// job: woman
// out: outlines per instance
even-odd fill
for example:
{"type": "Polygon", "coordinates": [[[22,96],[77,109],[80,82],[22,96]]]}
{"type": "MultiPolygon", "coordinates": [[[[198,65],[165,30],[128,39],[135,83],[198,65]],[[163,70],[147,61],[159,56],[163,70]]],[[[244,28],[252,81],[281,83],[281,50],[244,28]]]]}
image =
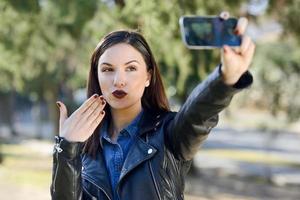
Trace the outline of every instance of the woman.
{"type": "MultiPolygon", "coordinates": [[[[195,88],[178,113],[170,112],[160,75],[154,58],[146,41],[139,33],[128,31],[116,31],[109,34],[98,44],[91,58],[91,65],[88,82],[88,99],[68,118],[66,106],[61,102],[57,102],[60,109],[60,137],[57,137],[54,152],[54,161],[51,191],[52,199],[72,200],[83,199],[122,200],[143,200],[184,199],[184,177],[188,170],[192,159],[201,144],[218,121],[218,113],[229,104],[234,94],[252,83],[252,77],[247,71],[253,57],[255,46],[249,37],[244,36],[239,53],[227,46],[223,48],[223,63],[202,83],[195,88]]],[[[237,30],[242,35],[248,22],[244,19],[240,19],[237,30]]]]}

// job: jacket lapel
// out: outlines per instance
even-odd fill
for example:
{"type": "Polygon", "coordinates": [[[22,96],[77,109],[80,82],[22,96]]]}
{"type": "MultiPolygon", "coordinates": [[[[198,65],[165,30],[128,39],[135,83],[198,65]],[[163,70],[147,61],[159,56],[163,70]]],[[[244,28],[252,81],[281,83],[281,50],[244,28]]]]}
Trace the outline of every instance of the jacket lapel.
{"type": "Polygon", "coordinates": [[[143,141],[141,138],[137,138],[136,140],[131,147],[125,160],[123,166],[120,177],[119,182],[131,171],[140,164],[149,159],[153,157],[157,151],[157,149],[143,141]]]}
{"type": "Polygon", "coordinates": [[[145,110],[145,111],[142,117],[138,126],[139,126],[139,131],[135,140],[132,144],[132,145],[124,162],[120,177],[119,182],[132,170],[140,164],[149,159],[153,157],[157,151],[157,149],[152,146],[141,139],[143,138],[139,137],[146,133],[155,128],[156,124],[159,119],[159,114],[157,113],[150,112],[149,110],[145,110]]]}

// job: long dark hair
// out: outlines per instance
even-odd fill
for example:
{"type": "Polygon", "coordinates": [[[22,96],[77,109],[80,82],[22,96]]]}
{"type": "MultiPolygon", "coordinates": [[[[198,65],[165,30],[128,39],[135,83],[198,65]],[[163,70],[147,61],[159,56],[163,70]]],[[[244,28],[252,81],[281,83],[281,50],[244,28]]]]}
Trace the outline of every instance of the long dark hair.
{"type": "MultiPolygon", "coordinates": [[[[144,89],[144,93],[142,97],[142,107],[146,110],[150,110],[158,112],[169,111],[169,106],[160,73],[153,55],[151,50],[148,44],[143,36],[139,33],[134,31],[121,30],[112,32],[105,36],[99,43],[92,54],[90,67],[89,76],[87,83],[87,98],[91,97],[95,93],[102,95],[98,78],[97,68],[99,59],[106,50],[114,45],[121,43],[125,43],[130,45],[140,52],[145,62],[147,67],[147,71],[151,73],[150,85],[144,89]]],[[[100,147],[99,135],[100,129],[102,122],[101,122],[92,135],[84,144],[83,152],[95,157],[97,151],[100,147]]],[[[109,120],[111,116],[109,106],[106,106],[105,111],[105,118],[109,120]]]]}

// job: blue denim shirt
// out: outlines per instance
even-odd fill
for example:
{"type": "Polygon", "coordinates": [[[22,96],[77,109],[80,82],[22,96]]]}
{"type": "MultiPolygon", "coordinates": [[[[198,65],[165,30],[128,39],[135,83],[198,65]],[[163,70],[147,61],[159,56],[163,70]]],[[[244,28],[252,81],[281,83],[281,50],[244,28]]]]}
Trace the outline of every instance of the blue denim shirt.
{"type": "Polygon", "coordinates": [[[123,164],[127,155],[132,142],[135,140],[137,131],[138,131],[138,123],[142,115],[142,111],[128,126],[121,131],[117,139],[118,140],[114,142],[110,139],[108,131],[108,123],[104,123],[104,125],[101,129],[100,139],[102,143],[103,147],[103,151],[106,165],[106,167],[109,173],[113,194],[113,198],[114,200],[118,200],[118,198],[116,190],[117,183],[118,183],[123,164]]]}

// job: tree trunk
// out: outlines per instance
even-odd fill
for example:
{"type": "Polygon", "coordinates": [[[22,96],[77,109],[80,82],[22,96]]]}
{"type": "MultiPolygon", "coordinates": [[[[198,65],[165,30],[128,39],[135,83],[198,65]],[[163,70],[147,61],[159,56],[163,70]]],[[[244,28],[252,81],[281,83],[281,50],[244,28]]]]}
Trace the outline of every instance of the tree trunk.
{"type": "Polygon", "coordinates": [[[121,7],[122,9],[125,5],[125,1],[123,0],[115,0],[115,4],[121,7]]]}
{"type": "Polygon", "coordinates": [[[15,129],[14,126],[14,120],[13,122],[14,114],[14,109],[13,111],[14,105],[15,93],[14,91],[10,91],[6,93],[0,93],[0,108],[2,115],[1,113],[0,119],[0,123],[2,122],[3,124],[8,126],[10,130],[11,135],[13,136],[17,136],[18,134],[15,129]]]}

